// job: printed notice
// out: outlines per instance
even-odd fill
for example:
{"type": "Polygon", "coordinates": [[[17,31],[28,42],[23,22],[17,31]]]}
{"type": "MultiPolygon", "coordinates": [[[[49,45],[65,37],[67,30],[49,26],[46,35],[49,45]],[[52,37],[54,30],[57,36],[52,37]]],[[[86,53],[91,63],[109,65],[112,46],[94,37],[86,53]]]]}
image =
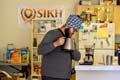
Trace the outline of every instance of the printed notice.
{"type": "Polygon", "coordinates": [[[96,38],[108,38],[109,37],[108,28],[107,26],[101,27],[102,26],[98,27],[96,34],[96,38]]]}

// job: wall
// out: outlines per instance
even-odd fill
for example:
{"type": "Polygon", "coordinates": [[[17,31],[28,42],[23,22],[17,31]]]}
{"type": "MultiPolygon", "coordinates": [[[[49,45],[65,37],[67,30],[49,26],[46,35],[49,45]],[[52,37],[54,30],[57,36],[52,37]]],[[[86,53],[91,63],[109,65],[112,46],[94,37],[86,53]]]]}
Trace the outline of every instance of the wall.
{"type": "Polygon", "coordinates": [[[68,16],[68,15],[75,12],[75,5],[78,4],[79,0],[63,0],[65,1],[59,0],[0,0],[0,48],[5,49],[6,49],[7,44],[9,43],[13,43],[17,48],[21,47],[30,46],[31,35],[30,32],[31,29],[26,29],[19,27],[18,22],[18,9],[20,6],[31,7],[41,8],[42,7],[48,7],[63,6],[65,9],[65,19],[64,19],[65,21],[68,16]]]}
{"type": "MultiPolygon", "coordinates": [[[[69,14],[75,13],[75,5],[78,4],[79,0],[63,0],[65,1],[61,0],[0,0],[0,59],[3,58],[3,54],[2,56],[1,51],[5,53],[7,44],[9,43],[13,43],[17,48],[23,47],[30,46],[31,40],[31,32],[30,34],[31,29],[29,29],[21,28],[18,24],[18,9],[20,6],[31,7],[41,8],[42,7],[53,7],[60,6],[64,7],[65,11],[65,17],[64,22],[65,22],[67,17],[68,17],[69,14]]],[[[13,71],[13,68],[12,70],[9,66],[7,67],[8,66],[1,67],[0,65],[0,69],[6,70],[7,69],[10,70],[7,72],[13,71]],[[8,68],[9,67],[9,69],[8,68]]]]}

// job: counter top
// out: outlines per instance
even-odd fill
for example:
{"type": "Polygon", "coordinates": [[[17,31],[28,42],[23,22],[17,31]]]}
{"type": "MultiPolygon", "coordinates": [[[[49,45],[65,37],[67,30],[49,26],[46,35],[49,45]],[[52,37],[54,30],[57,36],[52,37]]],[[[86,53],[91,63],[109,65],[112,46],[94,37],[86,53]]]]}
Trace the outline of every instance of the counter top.
{"type": "Polygon", "coordinates": [[[120,71],[120,66],[116,65],[108,65],[110,66],[104,65],[77,65],[75,66],[76,74],[76,80],[82,80],[80,79],[85,80],[120,80],[120,73],[119,75],[120,71]]]}
{"type": "Polygon", "coordinates": [[[76,71],[81,70],[87,71],[90,70],[88,71],[92,70],[99,71],[103,70],[104,71],[108,70],[112,71],[110,70],[115,71],[120,71],[120,66],[116,65],[115,66],[109,65],[97,65],[99,66],[95,65],[76,65],[75,68],[75,70],[78,70],[76,71]]]}

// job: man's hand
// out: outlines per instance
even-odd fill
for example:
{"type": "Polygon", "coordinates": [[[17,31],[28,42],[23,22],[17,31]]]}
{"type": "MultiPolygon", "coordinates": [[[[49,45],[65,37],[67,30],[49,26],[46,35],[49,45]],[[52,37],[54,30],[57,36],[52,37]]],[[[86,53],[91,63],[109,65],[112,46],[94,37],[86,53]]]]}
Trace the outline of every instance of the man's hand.
{"type": "Polygon", "coordinates": [[[60,38],[56,40],[53,44],[55,47],[63,45],[65,41],[65,37],[60,37],[60,38]]]}

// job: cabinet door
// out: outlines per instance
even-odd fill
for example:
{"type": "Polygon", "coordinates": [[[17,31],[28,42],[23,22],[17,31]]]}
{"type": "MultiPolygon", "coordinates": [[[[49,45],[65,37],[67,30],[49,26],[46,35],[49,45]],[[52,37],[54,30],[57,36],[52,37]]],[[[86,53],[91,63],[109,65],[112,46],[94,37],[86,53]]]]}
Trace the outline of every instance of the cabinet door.
{"type": "Polygon", "coordinates": [[[120,6],[114,6],[114,18],[113,16],[114,20],[113,18],[115,25],[115,34],[119,34],[120,36],[120,6]]]}

